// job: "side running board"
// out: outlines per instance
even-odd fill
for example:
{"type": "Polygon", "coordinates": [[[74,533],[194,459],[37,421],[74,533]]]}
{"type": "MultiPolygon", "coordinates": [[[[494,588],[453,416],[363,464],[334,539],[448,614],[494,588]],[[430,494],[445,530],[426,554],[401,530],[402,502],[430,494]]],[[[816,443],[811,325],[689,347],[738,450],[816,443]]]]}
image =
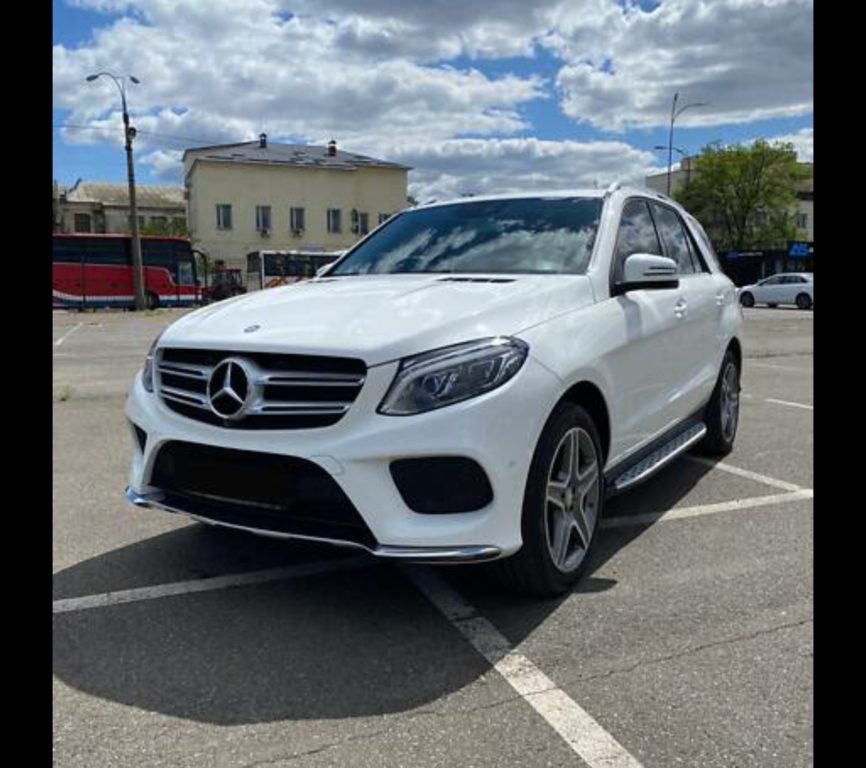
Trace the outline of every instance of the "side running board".
{"type": "Polygon", "coordinates": [[[702,439],[707,431],[705,424],[697,423],[675,436],[670,440],[613,478],[610,484],[611,491],[620,492],[643,481],[702,439]]]}

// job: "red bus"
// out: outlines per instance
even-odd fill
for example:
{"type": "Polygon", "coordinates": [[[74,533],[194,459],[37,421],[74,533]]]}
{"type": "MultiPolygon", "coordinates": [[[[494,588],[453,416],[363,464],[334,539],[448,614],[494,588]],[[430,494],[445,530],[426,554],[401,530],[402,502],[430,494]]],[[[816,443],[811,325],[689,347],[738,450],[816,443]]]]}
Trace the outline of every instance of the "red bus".
{"type": "MultiPolygon", "coordinates": [[[[58,308],[79,308],[130,307],[134,305],[133,273],[131,255],[131,236],[122,234],[55,234],[53,238],[53,307],[58,308]]],[[[188,240],[183,238],[141,236],[141,243],[147,305],[150,309],[162,306],[189,306],[199,302],[200,294],[196,273],[195,260],[188,240]]]]}

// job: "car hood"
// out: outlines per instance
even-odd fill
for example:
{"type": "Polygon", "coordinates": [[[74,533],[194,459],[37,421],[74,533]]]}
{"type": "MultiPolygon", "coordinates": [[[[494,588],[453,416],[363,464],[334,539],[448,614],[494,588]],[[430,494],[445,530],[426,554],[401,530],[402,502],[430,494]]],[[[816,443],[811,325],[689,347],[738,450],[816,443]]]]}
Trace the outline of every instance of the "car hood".
{"type": "Polygon", "coordinates": [[[159,346],[217,348],[358,357],[371,366],[442,346],[485,337],[514,334],[558,315],[582,308],[593,301],[592,287],[588,277],[569,275],[447,276],[426,274],[422,275],[383,275],[317,279],[247,294],[201,308],[178,320],[164,332],[159,346]]]}

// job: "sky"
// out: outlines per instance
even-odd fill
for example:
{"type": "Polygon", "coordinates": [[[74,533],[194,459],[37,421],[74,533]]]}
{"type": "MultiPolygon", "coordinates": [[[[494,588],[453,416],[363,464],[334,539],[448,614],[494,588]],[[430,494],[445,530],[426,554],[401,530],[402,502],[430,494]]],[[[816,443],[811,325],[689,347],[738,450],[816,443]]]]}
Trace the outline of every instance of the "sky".
{"type": "Polygon", "coordinates": [[[801,160],[813,160],[813,0],[154,0],[53,0],[53,166],[57,182],[126,180],[119,92],[108,78],[85,82],[86,75],[101,71],[138,77],[140,84],[127,83],[128,107],[138,133],[135,144],[137,182],[148,184],[182,184],[181,154],[187,147],[254,140],[264,131],[272,142],[324,144],[335,138],[340,148],[410,165],[409,192],[421,201],[492,192],[606,186],[613,181],[642,181],[646,174],[665,170],[668,154],[653,147],[667,144],[672,98],[678,92],[678,105],[705,104],[684,110],[676,121],[674,145],[690,155],[710,143],[737,144],[761,139],[792,142],[801,160]]]}

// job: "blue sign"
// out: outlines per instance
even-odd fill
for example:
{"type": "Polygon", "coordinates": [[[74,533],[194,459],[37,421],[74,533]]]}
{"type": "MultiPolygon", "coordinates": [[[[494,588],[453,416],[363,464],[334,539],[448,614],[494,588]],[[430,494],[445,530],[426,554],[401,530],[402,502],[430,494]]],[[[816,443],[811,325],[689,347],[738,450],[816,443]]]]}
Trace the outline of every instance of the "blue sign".
{"type": "Polygon", "coordinates": [[[788,255],[792,258],[807,258],[813,255],[813,248],[812,244],[805,242],[791,242],[789,245],[789,250],[788,255]]]}

